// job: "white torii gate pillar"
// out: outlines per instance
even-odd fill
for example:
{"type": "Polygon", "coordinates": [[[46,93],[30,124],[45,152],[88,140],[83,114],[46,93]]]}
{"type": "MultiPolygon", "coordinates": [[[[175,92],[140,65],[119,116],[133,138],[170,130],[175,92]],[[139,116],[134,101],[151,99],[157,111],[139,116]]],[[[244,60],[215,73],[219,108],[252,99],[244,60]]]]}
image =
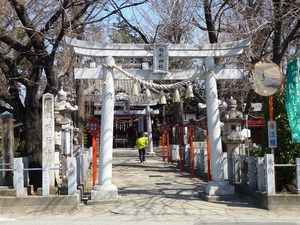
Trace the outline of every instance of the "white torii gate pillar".
{"type": "Polygon", "coordinates": [[[148,137],[148,148],[147,155],[151,155],[154,156],[155,154],[154,150],[153,149],[153,142],[152,127],[151,114],[150,107],[151,106],[147,105],[146,110],[147,129],[148,137]]]}
{"type": "MultiPolygon", "coordinates": [[[[206,184],[204,189],[206,194],[210,196],[221,195],[232,195],[235,193],[234,188],[229,182],[224,180],[224,174],[222,166],[223,157],[221,140],[220,119],[219,106],[217,90],[217,85],[215,75],[213,71],[209,71],[205,78],[206,103],[207,107],[207,119],[209,135],[209,139],[211,148],[211,171],[212,181],[210,181],[206,184]]],[[[207,70],[214,68],[214,57],[208,57],[204,59],[204,64],[207,70]]]]}
{"type": "MultiPolygon", "coordinates": [[[[105,82],[103,83],[102,92],[102,105],[101,126],[100,149],[99,168],[98,183],[93,188],[91,192],[91,200],[96,200],[114,199],[118,197],[118,190],[116,186],[112,184],[112,165],[113,133],[114,111],[115,92],[114,83],[114,72],[112,68],[103,67],[103,72],[105,82]]],[[[116,65],[113,57],[109,56],[105,58],[104,63],[107,65],[116,65]]]]}

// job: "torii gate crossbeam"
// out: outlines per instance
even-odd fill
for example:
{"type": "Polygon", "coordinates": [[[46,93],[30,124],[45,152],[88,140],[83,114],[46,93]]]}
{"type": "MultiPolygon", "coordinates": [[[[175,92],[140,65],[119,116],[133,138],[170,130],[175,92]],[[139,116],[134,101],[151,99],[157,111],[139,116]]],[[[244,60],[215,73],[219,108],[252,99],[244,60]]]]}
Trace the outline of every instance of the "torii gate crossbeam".
{"type": "MultiPolygon", "coordinates": [[[[215,74],[217,70],[214,63],[214,57],[224,58],[225,57],[232,57],[242,53],[244,48],[250,44],[250,39],[247,39],[239,41],[218,44],[196,45],[168,45],[168,57],[193,58],[204,58],[204,64],[207,72],[205,76],[206,92],[207,117],[211,151],[211,172],[212,181],[208,182],[205,188],[206,195],[223,195],[234,194],[234,187],[225,182],[222,166],[222,153],[218,98],[216,80],[215,74]]],[[[105,67],[91,69],[77,69],[74,74],[80,79],[103,79],[106,81],[102,91],[101,141],[100,163],[98,184],[93,188],[92,195],[92,200],[98,200],[116,198],[118,194],[117,188],[111,183],[112,173],[112,148],[114,111],[114,79],[128,79],[114,71],[113,67],[105,67]]],[[[114,66],[114,61],[113,57],[134,57],[138,58],[153,57],[155,44],[153,45],[142,44],[137,45],[123,44],[104,44],[88,42],[70,38],[66,38],[66,43],[73,47],[76,54],[93,57],[104,57],[106,65],[114,66]]],[[[148,78],[158,76],[158,79],[169,79],[175,76],[178,71],[163,74],[159,74],[149,71],[144,71],[144,75],[139,75],[142,80],[144,76],[148,78]],[[171,77],[170,73],[175,73],[171,77]]],[[[237,70],[231,70],[231,72],[240,74],[237,70]]],[[[238,76],[232,76],[231,79],[238,79],[238,76]]],[[[226,71],[226,75],[230,77],[231,73],[226,71]]],[[[181,79],[188,79],[184,74],[181,79]]]]}
{"type": "MultiPolygon", "coordinates": [[[[104,57],[108,56],[125,58],[128,57],[133,58],[131,57],[142,58],[153,57],[153,45],[149,44],[134,44],[136,45],[128,44],[101,44],[96,42],[92,42],[84,41],[72,38],[66,37],[65,40],[67,44],[72,46],[76,54],[87,56],[96,57],[104,57]]],[[[243,48],[250,44],[250,39],[246,39],[234,42],[222,43],[200,45],[192,44],[168,44],[169,57],[180,58],[205,58],[210,56],[215,57],[231,57],[243,53],[243,48]]]]}

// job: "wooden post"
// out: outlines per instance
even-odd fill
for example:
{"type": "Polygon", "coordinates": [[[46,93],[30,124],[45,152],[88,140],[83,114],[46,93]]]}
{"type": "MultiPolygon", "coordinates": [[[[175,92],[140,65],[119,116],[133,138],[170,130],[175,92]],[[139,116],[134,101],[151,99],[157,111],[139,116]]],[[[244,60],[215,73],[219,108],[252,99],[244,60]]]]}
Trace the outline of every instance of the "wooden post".
{"type": "Polygon", "coordinates": [[[170,144],[169,131],[167,131],[167,162],[170,163],[170,144]]]}
{"type": "Polygon", "coordinates": [[[194,151],[193,136],[193,132],[190,132],[190,154],[191,158],[190,156],[191,164],[191,176],[193,179],[195,175],[194,172],[194,151]]]}
{"type": "Polygon", "coordinates": [[[165,142],[164,144],[165,140],[165,133],[163,130],[162,135],[162,157],[164,162],[165,160],[165,151],[164,146],[165,148],[165,142]]]}
{"type": "Polygon", "coordinates": [[[165,148],[164,150],[165,144],[165,137],[166,125],[164,124],[161,125],[162,139],[162,157],[164,162],[165,160],[165,148]]]}
{"type": "MultiPolygon", "coordinates": [[[[273,100],[273,95],[269,96],[269,114],[270,120],[274,120],[274,115],[273,100]]],[[[275,152],[274,148],[271,148],[271,153],[274,154],[275,152]]]]}
{"type": "Polygon", "coordinates": [[[98,154],[97,156],[98,144],[98,137],[100,134],[99,122],[98,119],[94,118],[90,120],[89,121],[89,130],[92,136],[92,163],[93,169],[92,168],[93,183],[93,187],[96,183],[97,177],[97,160],[98,154]]]}
{"type": "Polygon", "coordinates": [[[97,140],[96,133],[94,133],[92,134],[92,138],[93,154],[92,162],[93,168],[93,187],[96,183],[97,177],[97,140]]]}
{"type": "Polygon", "coordinates": [[[183,150],[182,145],[183,134],[181,131],[179,134],[179,150],[180,164],[180,170],[182,173],[183,169],[183,157],[182,148],[183,150]]]}
{"type": "Polygon", "coordinates": [[[193,144],[194,140],[194,133],[196,129],[196,121],[194,121],[193,119],[189,121],[188,126],[189,135],[190,145],[190,157],[191,171],[191,175],[193,179],[194,176],[194,142],[193,144]]]}

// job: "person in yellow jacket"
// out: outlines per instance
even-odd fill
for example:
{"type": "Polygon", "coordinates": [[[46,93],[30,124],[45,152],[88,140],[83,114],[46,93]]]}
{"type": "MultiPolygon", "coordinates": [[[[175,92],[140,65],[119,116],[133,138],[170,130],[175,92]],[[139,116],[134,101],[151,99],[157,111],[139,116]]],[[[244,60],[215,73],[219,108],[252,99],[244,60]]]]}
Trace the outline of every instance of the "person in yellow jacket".
{"type": "Polygon", "coordinates": [[[136,145],[138,149],[139,153],[139,158],[142,164],[145,164],[145,149],[148,145],[148,138],[146,133],[140,133],[137,139],[136,140],[136,145]]]}

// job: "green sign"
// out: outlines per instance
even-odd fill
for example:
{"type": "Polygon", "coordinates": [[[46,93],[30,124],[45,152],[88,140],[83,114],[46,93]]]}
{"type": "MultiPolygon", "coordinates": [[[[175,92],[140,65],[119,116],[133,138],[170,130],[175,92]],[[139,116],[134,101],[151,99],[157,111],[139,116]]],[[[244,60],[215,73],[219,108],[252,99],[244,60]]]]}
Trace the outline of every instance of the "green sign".
{"type": "Polygon", "coordinates": [[[286,73],[287,78],[286,95],[286,101],[285,105],[292,133],[292,141],[295,143],[300,143],[300,105],[299,100],[300,102],[299,83],[299,68],[298,61],[297,59],[288,63],[287,74],[286,73]]]}

